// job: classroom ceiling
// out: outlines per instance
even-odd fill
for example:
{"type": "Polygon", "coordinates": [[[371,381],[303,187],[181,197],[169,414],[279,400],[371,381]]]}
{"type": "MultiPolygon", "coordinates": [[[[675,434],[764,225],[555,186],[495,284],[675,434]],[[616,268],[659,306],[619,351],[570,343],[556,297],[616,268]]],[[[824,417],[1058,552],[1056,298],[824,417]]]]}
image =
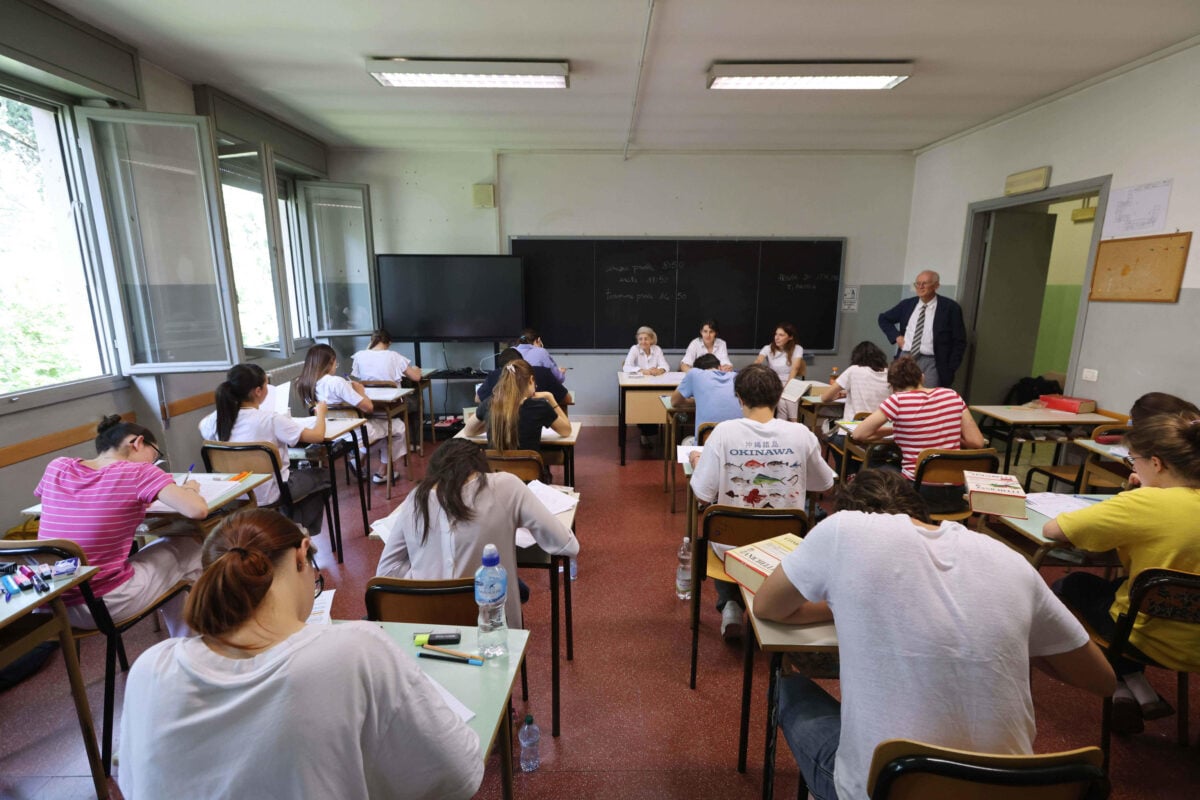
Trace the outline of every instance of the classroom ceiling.
{"type": "Polygon", "coordinates": [[[83,0],[50,0],[56,6],[138,47],[142,57],[194,83],[210,83],[339,147],[377,148],[557,150],[620,150],[625,147],[636,94],[637,112],[629,139],[629,151],[910,151],[978,125],[1200,34],[1200,2],[1191,0],[656,0],[647,38],[648,0],[83,0]],[[888,92],[719,92],[705,89],[705,73],[714,60],[893,60],[913,60],[913,77],[888,92]],[[364,59],[383,56],[570,60],[569,91],[414,89],[385,89],[365,72],[364,59]],[[644,39],[647,50],[639,90],[635,91],[644,39]]]}

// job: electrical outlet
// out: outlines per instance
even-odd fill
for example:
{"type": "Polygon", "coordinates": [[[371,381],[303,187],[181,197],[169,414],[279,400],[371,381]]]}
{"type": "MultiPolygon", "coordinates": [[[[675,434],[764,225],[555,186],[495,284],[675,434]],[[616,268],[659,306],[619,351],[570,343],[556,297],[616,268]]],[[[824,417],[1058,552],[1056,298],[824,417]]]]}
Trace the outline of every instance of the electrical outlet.
{"type": "Polygon", "coordinates": [[[1098,371],[1095,369],[1082,369],[1081,378],[1084,381],[1094,382],[1098,380],[1098,371]]]}

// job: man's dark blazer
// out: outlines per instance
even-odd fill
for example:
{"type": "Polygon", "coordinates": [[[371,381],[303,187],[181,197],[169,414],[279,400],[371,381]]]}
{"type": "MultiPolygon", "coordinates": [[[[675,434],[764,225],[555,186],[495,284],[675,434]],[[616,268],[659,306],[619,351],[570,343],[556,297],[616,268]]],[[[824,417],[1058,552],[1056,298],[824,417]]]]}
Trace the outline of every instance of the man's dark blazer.
{"type": "MultiPolygon", "coordinates": [[[[950,387],[965,353],[967,341],[961,308],[953,299],[938,295],[932,330],[933,334],[934,359],[937,368],[940,386],[950,387]]],[[[878,315],[878,325],[890,343],[895,344],[897,337],[903,335],[911,316],[919,301],[918,296],[903,299],[896,306],[878,315]]]]}
{"type": "MultiPolygon", "coordinates": [[[[560,405],[564,403],[568,394],[568,389],[555,378],[552,368],[537,366],[532,366],[536,391],[549,391],[560,405]]],[[[490,372],[482,382],[477,392],[477,397],[480,402],[487,400],[491,395],[501,375],[502,366],[490,372]]]]}

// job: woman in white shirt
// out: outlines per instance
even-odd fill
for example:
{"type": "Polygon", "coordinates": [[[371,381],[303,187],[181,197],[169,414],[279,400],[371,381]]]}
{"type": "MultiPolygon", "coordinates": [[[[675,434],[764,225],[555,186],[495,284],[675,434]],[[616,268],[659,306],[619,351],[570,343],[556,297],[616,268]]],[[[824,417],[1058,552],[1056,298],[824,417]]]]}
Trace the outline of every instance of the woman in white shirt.
{"type": "Polygon", "coordinates": [[[528,529],[539,546],[550,555],[576,556],[580,548],[575,537],[516,476],[508,473],[492,473],[482,449],[465,439],[451,439],[439,446],[429,463],[426,475],[394,514],[391,530],[377,569],[378,576],[425,580],[438,580],[472,576],[481,564],[483,549],[488,543],[496,545],[510,582],[506,600],[506,620],[511,627],[521,627],[520,596],[517,590],[515,531],[519,526],[528,529]]]}
{"type": "Polygon", "coordinates": [[[478,736],[449,708],[412,657],[375,623],[355,621],[334,625],[305,624],[323,584],[311,539],[284,517],[267,509],[252,509],[231,515],[205,541],[202,558],[205,569],[191,590],[186,609],[188,624],[201,636],[168,639],[147,650],[131,668],[126,685],[121,729],[119,785],[125,798],[194,797],[333,797],[363,800],[375,798],[469,798],[478,790],[485,769],[478,736]]]}
{"type": "MultiPolygon", "coordinates": [[[[227,372],[226,379],[215,391],[216,411],[202,419],[198,426],[203,439],[227,442],[270,442],[276,445],[281,477],[288,487],[293,498],[303,498],[293,505],[291,517],[314,535],[321,533],[325,497],[329,492],[328,475],[324,470],[290,470],[287,449],[299,443],[318,443],[324,441],[326,422],[326,403],[318,402],[315,406],[315,423],[310,427],[291,417],[261,407],[268,395],[267,376],[260,366],[252,364],[237,364],[227,372]]],[[[269,506],[280,500],[280,490],[272,478],[254,490],[258,505],[269,506]]]]}
{"type": "Polygon", "coordinates": [[[839,375],[831,380],[830,387],[821,396],[821,402],[830,403],[840,398],[844,400],[843,418],[852,419],[859,413],[875,411],[881,402],[892,393],[887,381],[888,360],[883,351],[870,341],[862,341],[854,348],[851,355],[851,364],[839,375]]]}
{"type": "Polygon", "coordinates": [[[635,373],[650,376],[655,376],[663,374],[670,370],[662,350],[657,344],[657,337],[655,331],[647,326],[642,326],[637,330],[636,337],[637,344],[631,347],[623,365],[623,371],[627,373],[635,373]]]}
{"type": "MultiPolygon", "coordinates": [[[[343,405],[353,407],[366,414],[374,413],[374,405],[366,395],[366,389],[362,384],[336,375],[338,363],[335,351],[329,345],[317,344],[309,349],[302,371],[296,382],[297,392],[302,402],[308,407],[320,402],[330,405],[343,405]]],[[[372,481],[377,484],[385,483],[389,459],[396,463],[405,456],[407,447],[405,425],[395,425],[393,429],[390,443],[381,453],[381,470],[372,475],[372,481]]],[[[365,428],[370,441],[380,441],[387,438],[388,428],[385,421],[378,419],[368,419],[365,428]]],[[[396,469],[393,474],[397,480],[402,473],[396,469]]],[[[360,457],[365,456],[365,452],[360,451],[360,457]]]]}
{"type": "Polygon", "coordinates": [[[718,338],[718,327],[715,319],[709,319],[702,324],[700,336],[690,342],[681,363],[681,371],[686,372],[691,369],[696,358],[707,353],[716,356],[720,362],[720,371],[732,371],[733,367],[728,355],[725,340],[718,338]]]}
{"type": "Polygon", "coordinates": [[[391,340],[386,331],[378,330],[372,336],[368,349],[356,352],[352,357],[352,374],[361,380],[372,381],[392,381],[398,385],[405,376],[413,381],[420,381],[422,376],[421,370],[398,352],[390,350],[391,340]]]}
{"type": "Polygon", "coordinates": [[[765,363],[777,374],[784,385],[796,377],[804,377],[806,366],[803,356],[803,349],[797,342],[797,333],[793,324],[784,322],[776,327],[772,343],[763,347],[754,363],[759,364],[765,363]]]}

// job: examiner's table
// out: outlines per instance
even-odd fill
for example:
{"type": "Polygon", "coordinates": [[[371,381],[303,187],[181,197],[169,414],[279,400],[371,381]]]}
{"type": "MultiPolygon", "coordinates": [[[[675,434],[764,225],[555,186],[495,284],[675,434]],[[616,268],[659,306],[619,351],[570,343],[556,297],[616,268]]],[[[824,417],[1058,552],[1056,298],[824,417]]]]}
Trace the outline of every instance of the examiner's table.
{"type": "Polygon", "coordinates": [[[685,374],[681,372],[670,372],[657,376],[645,376],[638,374],[618,372],[619,410],[618,435],[621,465],[625,465],[627,424],[645,424],[662,425],[666,422],[664,409],[660,397],[664,393],[668,394],[679,385],[685,374]]]}
{"type": "Polygon", "coordinates": [[[1033,408],[1025,406],[999,405],[970,405],[970,410],[985,417],[994,419],[1007,427],[1008,443],[1006,447],[1002,472],[1008,474],[1012,450],[1012,432],[1018,426],[1027,427],[1092,426],[1114,422],[1114,418],[1098,413],[1088,413],[1080,414],[1043,408],[1033,408]]]}

